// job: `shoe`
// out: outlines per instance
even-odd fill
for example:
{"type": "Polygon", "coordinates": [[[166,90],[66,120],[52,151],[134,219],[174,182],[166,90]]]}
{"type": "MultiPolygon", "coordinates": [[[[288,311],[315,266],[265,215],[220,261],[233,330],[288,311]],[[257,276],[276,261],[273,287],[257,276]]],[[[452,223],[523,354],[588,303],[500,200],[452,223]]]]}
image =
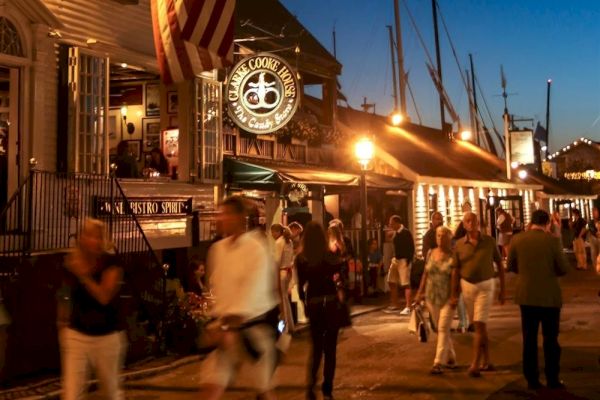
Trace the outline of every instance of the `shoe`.
{"type": "Polygon", "coordinates": [[[497,371],[494,365],[490,363],[487,364],[480,367],[480,371],[489,372],[497,371]]]}
{"type": "Polygon", "coordinates": [[[453,359],[449,359],[445,365],[445,368],[450,369],[455,369],[457,368],[456,361],[453,359]]]}
{"type": "Polygon", "coordinates": [[[389,314],[398,312],[399,310],[399,308],[394,306],[390,306],[384,309],[383,310],[384,313],[389,313],[389,314]]]}
{"type": "Polygon", "coordinates": [[[556,389],[560,390],[562,389],[566,389],[566,386],[563,381],[560,380],[556,382],[551,382],[547,383],[547,387],[550,389],[556,389]]]}
{"type": "Polygon", "coordinates": [[[405,307],[399,314],[403,316],[407,316],[411,314],[410,313],[411,311],[409,307],[405,307]]]}
{"type": "Polygon", "coordinates": [[[480,378],[481,376],[481,374],[479,370],[477,369],[469,368],[468,372],[468,376],[472,378],[480,378]]]}
{"type": "Polygon", "coordinates": [[[314,391],[312,390],[308,390],[306,393],[306,400],[317,400],[317,397],[314,391]]]}
{"type": "Polygon", "coordinates": [[[475,332],[475,328],[474,324],[469,324],[468,329],[467,327],[467,332],[475,332]]]}
{"type": "Polygon", "coordinates": [[[439,364],[434,364],[431,370],[430,369],[430,374],[434,375],[438,375],[443,374],[442,366],[439,364]]]}
{"type": "Polygon", "coordinates": [[[543,385],[538,381],[531,381],[533,382],[528,382],[528,390],[538,390],[543,388],[543,385]]]}
{"type": "Polygon", "coordinates": [[[334,400],[334,396],[333,398],[332,394],[323,394],[323,400],[334,400]]]}

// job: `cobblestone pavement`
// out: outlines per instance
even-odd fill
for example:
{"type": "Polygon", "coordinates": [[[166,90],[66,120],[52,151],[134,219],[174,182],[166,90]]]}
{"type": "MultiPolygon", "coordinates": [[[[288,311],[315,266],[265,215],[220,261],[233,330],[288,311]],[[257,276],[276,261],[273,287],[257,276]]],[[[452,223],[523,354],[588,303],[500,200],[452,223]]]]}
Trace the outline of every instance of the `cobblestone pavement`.
{"type": "MultiPolygon", "coordinates": [[[[419,343],[415,337],[407,332],[408,318],[386,314],[378,311],[358,317],[352,327],[341,334],[338,350],[338,364],[334,394],[337,399],[366,399],[370,400],[408,398],[413,399],[490,399],[494,400],[515,399],[600,399],[600,334],[600,299],[598,293],[600,278],[591,272],[574,271],[564,278],[565,305],[562,315],[560,340],[563,348],[562,377],[568,387],[567,391],[544,391],[537,393],[527,391],[520,373],[521,336],[518,307],[509,303],[503,306],[495,305],[489,326],[491,339],[491,356],[498,371],[485,373],[481,379],[467,378],[466,371],[471,353],[471,334],[454,334],[459,367],[440,376],[429,375],[434,353],[435,337],[428,343],[419,343]]],[[[126,383],[126,398],[140,400],[169,399],[198,399],[199,363],[192,363],[154,377],[126,383]]],[[[305,369],[309,347],[308,338],[305,333],[295,338],[286,360],[276,373],[278,399],[304,399],[304,387],[305,369]]],[[[234,386],[225,395],[226,400],[252,399],[247,371],[242,369],[234,386]]]]}

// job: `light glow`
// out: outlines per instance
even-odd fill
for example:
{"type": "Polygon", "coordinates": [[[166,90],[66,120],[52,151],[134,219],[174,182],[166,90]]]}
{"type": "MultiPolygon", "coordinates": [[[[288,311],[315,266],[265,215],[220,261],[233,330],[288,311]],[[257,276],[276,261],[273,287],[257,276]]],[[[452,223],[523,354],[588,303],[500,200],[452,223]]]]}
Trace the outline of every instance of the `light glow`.
{"type": "Polygon", "coordinates": [[[372,159],[373,159],[375,150],[373,142],[367,137],[363,137],[356,142],[354,150],[355,150],[355,156],[357,160],[361,165],[365,170],[372,159]]]}
{"type": "Polygon", "coordinates": [[[120,109],[121,114],[123,119],[126,119],[128,110],[128,107],[125,105],[123,105],[120,109]]]}
{"type": "Polygon", "coordinates": [[[393,126],[399,126],[404,120],[404,119],[403,115],[397,112],[394,112],[391,116],[391,121],[393,126]]]}
{"type": "Polygon", "coordinates": [[[460,136],[461,140],[466,141],[468,141],[472,139],[472,132],[469,130],[463,130],[460,134],[460,136]]]}
{"type": "Polygon", "coordinates": [[[523,169],[518,171],[518,175],[520,179],[524,179],[527,178],[528,174],[529,173],[525,170],[523,169]]]}

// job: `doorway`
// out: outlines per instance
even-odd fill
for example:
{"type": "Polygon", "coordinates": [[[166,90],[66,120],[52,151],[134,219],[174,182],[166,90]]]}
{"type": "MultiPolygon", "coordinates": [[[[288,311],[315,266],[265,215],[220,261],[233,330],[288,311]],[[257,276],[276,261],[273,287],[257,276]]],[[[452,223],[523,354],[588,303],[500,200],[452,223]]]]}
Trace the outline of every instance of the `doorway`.
{"type": "Polygon", "coordinates": [[[18,150],[17,146],[18,140],[18,114],[19,70],[16,68],[11,68],[0,66],[0,209],[2,209],[12,194],[17,189],[18,183],[18,150]]]}
{"type": "Polygon", "coordinates": [[[496,212],[497,207],[501,206],[506,212],[512,216],[514,222],[513,231],[516,233],[524,230],[524,217],[523,200],[522,196],[494,196],[487,199],[480,199],[480,218],[482,231],[495,238],[497,238],[497,230],[496,221],[497,217],[496,212]]]}

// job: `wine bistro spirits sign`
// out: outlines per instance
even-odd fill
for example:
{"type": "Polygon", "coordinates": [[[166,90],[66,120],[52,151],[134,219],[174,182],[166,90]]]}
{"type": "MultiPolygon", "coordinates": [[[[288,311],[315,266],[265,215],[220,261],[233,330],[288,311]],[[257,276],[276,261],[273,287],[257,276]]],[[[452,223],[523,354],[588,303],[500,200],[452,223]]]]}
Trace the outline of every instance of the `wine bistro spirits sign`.
{"type": "Polygon", "coordinates": [[[292,118],[299,104],[299,85],[295,73],[286,61],[279,57],[266,53],[261,53],[241,60],[233,69],[229,76],[226,90],[228,103],[228,112],[233,121],[243,130],[257,134],[266,134],[271,133],[281,128],[292,118]]]}

